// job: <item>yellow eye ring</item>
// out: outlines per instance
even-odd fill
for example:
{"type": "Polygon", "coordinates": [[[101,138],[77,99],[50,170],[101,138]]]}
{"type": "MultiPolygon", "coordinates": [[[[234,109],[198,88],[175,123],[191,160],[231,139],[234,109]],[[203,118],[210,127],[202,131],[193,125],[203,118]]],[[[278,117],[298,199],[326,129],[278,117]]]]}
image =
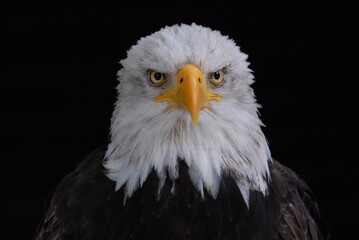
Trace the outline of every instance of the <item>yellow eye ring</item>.
{"type": "Polygon", "coordinates": [[[148,77],[149,81],[152,86],[160,86],[166,81],[165,76],[163,73],[158,72],[154,70],[150,70],[148,73],[148,77]]]}
{"type": "Polygon", "coordinates": [[[218,86],[223,84],[224,82],[224,72],[223,70],[219,70],[213,73],[212,74],[210,80],[212,83],[218,86]]]}

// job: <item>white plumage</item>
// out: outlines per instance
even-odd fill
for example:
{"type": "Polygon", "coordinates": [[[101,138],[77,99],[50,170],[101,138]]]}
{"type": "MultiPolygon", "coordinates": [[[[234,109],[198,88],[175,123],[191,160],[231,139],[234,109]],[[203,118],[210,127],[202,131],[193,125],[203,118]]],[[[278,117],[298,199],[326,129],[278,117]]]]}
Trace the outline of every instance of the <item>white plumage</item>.
{"type": "Polygon", "coordinates": [[[71,173],[63,179],[54,193],[36,239],[42,240],[55,239],[144,239],[148,240],[161,239],[195,240],[214,239],[284,239],[288,240],[311,239],[328,239],[328,232],[311,190],[293,171],[271,159],[269,148],[261,129],[262,124],[257,113],[258,108],[251,85],[254,81],[245,56],[233,41],[210,29],[193,24],[168,27],[142,39],[128,51],[128,57],[120,62],[123,67],[119,72],[118,98],[112,119],[111,140],[107,148],[99,148],[92,153],[71,173]]]}
{"type": "Polygon", "coordinates": [[[123,67],[118,73],[118,98],[112,119],[111,132],[111,139],[105,158],[104,167],[109,170],[107,177],[116,182],[116,190],[125,185],[125,194],[129,198],[144,182],[153,168],[163,183],[167,175],[172,179],[178,178],[177,165],[181,158],[187,163],[192,182],[202,194],[205,187],[214,198],[218,192],[220,177],[225,174],[229,174],[236,179],[237,184],[248,205],[250,190],[256,190],[265,194],[267,190],[267,181],[269,177],[268,163],[271,159],[269,148],[261,129],[262,124],[257,113],[258,108],[251,85],[255,81],[248,66],[247,57],[232,40],[216,31],[195,24],[189,25],[182,24],[164,28],[142,39],[128,51],[128,57],[120,62],[123,67]],[[193,64],[201,70],[208,86],[214,93],[223,97],[220,101],[210,101],[211,108],[202,108],[199,113],[197,126],[193,125],[188,111],[177,108],[165,109],[170,104],[165,101],[155,103],[154,98],[162,93],[176,81],[176,74],[185,64],[193,64]],[[148,70],[154,70],[164,74],[167,81],[161,86],[152,86],[148,80],[148,70]],[[222,69],[225,73],[223,86],[216,86],[209,81],[211,74],[222,69]]]}

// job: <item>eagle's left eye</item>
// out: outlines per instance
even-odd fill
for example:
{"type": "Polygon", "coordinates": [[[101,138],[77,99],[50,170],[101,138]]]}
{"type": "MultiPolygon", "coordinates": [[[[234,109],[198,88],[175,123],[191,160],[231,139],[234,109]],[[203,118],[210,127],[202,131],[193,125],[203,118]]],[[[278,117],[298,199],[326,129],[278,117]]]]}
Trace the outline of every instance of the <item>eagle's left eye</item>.
{"type": "Polygon", "coordinates": [[[216,85],[222,85],[224,82],[224,72],[223,70],[219,70],[213,73],[212,74],[210,79],[212,83],[214,83],[216,85]]]}
{"type": "Polygon", "coordinates": [[[150,84],[154,86],[159,86],[161,85],[166,81],[165,76],[164,74],[153,70],[151,70],[148,72],[148,76],[150,84]]]}

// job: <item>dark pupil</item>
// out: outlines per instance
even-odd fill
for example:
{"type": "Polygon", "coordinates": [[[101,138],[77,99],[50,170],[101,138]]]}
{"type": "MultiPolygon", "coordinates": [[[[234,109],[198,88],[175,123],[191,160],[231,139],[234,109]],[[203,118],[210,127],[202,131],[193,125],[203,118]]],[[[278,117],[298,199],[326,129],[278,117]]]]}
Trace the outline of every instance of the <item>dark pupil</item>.
{"type": "Polygon", "coordinates": [[[218,80],[220,77],[220,73],[218,72],[214,72],[213,76],[214,78],[214,79],[218,80]]]}
{"type": "Polygon", "coordinates": [[[156,80],[160,80],[162,78],[162,74],[160,72],[156,72],[154,75],[154,77],[156,80]]]}

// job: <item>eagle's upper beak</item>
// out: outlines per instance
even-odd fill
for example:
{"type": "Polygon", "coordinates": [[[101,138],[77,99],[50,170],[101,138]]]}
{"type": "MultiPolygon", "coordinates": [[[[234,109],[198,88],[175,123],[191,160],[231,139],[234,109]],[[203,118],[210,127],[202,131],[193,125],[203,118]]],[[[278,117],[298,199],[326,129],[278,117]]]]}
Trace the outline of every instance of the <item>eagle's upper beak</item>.
{"type": "Polygon", "coordinates": [[[155,102],[165,101],[169,101],[172,103],[166,109],[170,109],[175,107],[185,109],[190,113],[192,120],[193,125],[197,124],[199,112],[201,108],[209,108],[210,106],[208,102],[211,100],[221,100],[221,96],[213,93],[208,87],[206,82],[201,71],[195,66],[191,64],[187,64],[178,71],[177,76],[175,83],[170,86],[163,94],[154,98],[155,102]]]}

